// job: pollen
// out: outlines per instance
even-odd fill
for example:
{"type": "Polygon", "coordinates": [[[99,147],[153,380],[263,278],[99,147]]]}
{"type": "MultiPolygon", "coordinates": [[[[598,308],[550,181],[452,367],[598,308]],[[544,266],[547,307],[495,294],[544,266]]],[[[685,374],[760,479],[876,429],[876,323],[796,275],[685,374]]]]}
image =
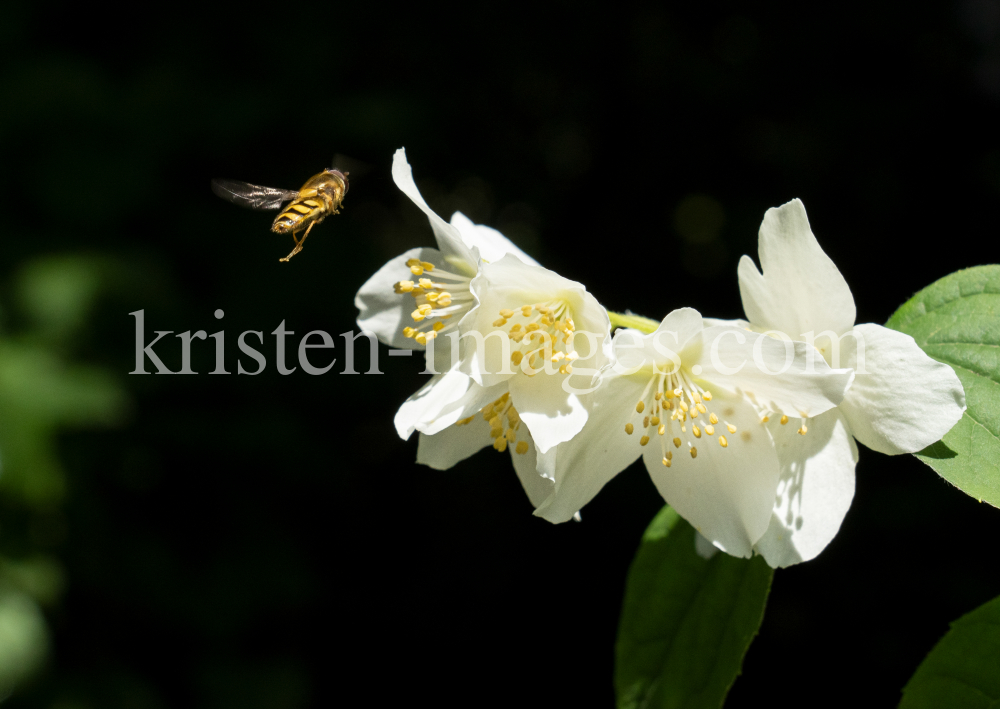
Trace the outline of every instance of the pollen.
{"type": "Polygon", "coordinates": [[[625,427],[625,431],[628,435],[632,435],[634,431],[634,427],[632,423],[626,423],[625,427]]]}

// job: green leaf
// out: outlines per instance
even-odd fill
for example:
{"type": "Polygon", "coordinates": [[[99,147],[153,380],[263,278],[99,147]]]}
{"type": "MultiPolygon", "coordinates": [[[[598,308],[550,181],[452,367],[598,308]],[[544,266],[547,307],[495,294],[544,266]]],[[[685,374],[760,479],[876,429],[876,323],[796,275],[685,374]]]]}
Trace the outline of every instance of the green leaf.
{"type": "Polygon", "coordinates": [[[960,420],[942,440],[915,455],[948,481],[978,500],[1000,507],[1000,265],[988,265],[959,271],[943,278],[919,292],[899,309],[888,322],[887,326],[910,335],[929,356],[953,366],[966,391],[967,409],[960,420]]]}
{"type": "Polygon", "coordinates": [[[759,628],[774,572],[760,556],[747,561],[720,552],[707,561],[695,552],[695,530],[669,507],[664,507],[647,529],[629,572],[616,649],[615,685],[619,709],[682,708],[686,709],[720,708],[741,667],[743,658],[759,628]]]}
{"type": "Polygon", "coordinates": [[[955,709],[995,709],[1000,706],[1000,596],[990,601],[952,623],[949,631],[923,661],[904,689],[900,709],[919,709],[935,707],[947,707],[955,709]]]}

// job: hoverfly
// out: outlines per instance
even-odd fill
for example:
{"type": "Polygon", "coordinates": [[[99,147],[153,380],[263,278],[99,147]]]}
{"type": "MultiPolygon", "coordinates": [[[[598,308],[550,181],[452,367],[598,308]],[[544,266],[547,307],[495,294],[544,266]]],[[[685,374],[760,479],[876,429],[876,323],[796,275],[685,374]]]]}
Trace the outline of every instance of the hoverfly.
{"type": "Polygon", "coordinates": [[[212,179],[212,189],[215,194],[237,205],[256,210],[277,210],[285,202],[290,202],[274,220],[271,230],[279,234],[291,233],[296,247],[280,262],[285,262],[302,250],[304,242],[313,227],[322,222],[329,214],[337,214],[349,189],[348,172],[342,172],[335,168],[329,168],[312,177],[297,191],[259,186],[236,180],[212,179]],[[306,230],[300,240],[297,235],[304,230],[306,230]]]}

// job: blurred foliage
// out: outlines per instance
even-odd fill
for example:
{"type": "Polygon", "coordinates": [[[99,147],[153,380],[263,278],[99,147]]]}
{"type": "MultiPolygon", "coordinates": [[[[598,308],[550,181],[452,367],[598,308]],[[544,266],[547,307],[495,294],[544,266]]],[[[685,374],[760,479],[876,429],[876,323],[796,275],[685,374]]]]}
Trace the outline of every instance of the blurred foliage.
{"type": "Polygon", "coordinates": [[[72,362],[72,339],[81,335],[104,282],[102,261],[83,257],[41,257],[24,265],[15,276],[12,299],[16,306],[4,312],[18,323],[13,327],[8,323],[0,336],[0,529],[0,698],[38,671],[47,655],[51,635],[40,608],[56,606],[65,586],[63,566],[50,550],[61,543],[67,531],[63,509],[69,483],[56,451],[56,436],[61,429],[120,424],[128,400],[119,380],[103,368],[72,362]]]}

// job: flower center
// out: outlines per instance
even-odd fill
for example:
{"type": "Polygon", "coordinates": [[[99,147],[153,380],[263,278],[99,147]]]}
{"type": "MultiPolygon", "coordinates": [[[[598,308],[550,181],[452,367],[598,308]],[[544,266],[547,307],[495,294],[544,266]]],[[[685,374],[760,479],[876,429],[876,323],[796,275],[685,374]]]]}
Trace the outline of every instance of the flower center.
{"type": "MultiPolygon", "coordinates": [[[[660,445],[663,465],[670,468],[674,452],[668,448],[671,443],[675,450],[685,446],[692,459],[697,457],[697,443],[703,436],[714,437],[718,432],[718,443],[723,448],[727,448],[729,444],[726,433],[731,435],[737,433],[737,426],[725,420],[720,420],[716,413],[710,411],[706,402],[712,401],[712,394],[691,380],[682,370],[671,373],[656,373],[649,380],[629,419],[636,419],[642,415],[641,424],[644,430],[639,440],[640,446],[646,446],[652,437],[648,434],[654,431],[660,445]]],[[[625,424],[625,432],[629,435],[634,434],[635,424],[631,420],[625,424]]]]}
{"type": "MultiPolygon", "coordinates": [[[[510,399],[509,391],[495,401],[479,411],[484,420],[490,424],[490,435],[493,440],[493,448],[501,452],[505,451],[509,445],[513,446],[515,453],[524,454],[529,450],[529,443],[524,440],[518,440],[516,436],[522,422],[510,399]]],[[[475,419],[474,415],[459,421],[455,425],[460,426],[469,424],[475,419]]]]}
{"type": "Polygon", "coordinates": [[[571,346],[575,326],[568,306],[561,298],[542,303],[527,304],[499,311],[499,318],[493,322],[493,326],[504,330],[511,342],[511,362],[531,377],[540,372],[555,373],[554,367],[544,365],[558,365],[558,373],[569,374],[573,371],[572,362],[579,358],[579,354],[571,346]]]}
{"type": "Polygon", "coordinates": [[[452,273],[436,267],[432,263],[411,259],[405,263],[417,280],[400,281],[394,284],[394,293],[411,295],[416,302],[416,308],[411,314],[412,319],[418,323],[417,327],[404,327],[403,332],[405,337],[415,339],[419,344],[424,345],[439,334],[455,328],[462,315],[470,309],[474,301],[470,288],[471,278],[452,273]],[[457,314],[460,316],[449,323],[445,322],[457,314]]]}

